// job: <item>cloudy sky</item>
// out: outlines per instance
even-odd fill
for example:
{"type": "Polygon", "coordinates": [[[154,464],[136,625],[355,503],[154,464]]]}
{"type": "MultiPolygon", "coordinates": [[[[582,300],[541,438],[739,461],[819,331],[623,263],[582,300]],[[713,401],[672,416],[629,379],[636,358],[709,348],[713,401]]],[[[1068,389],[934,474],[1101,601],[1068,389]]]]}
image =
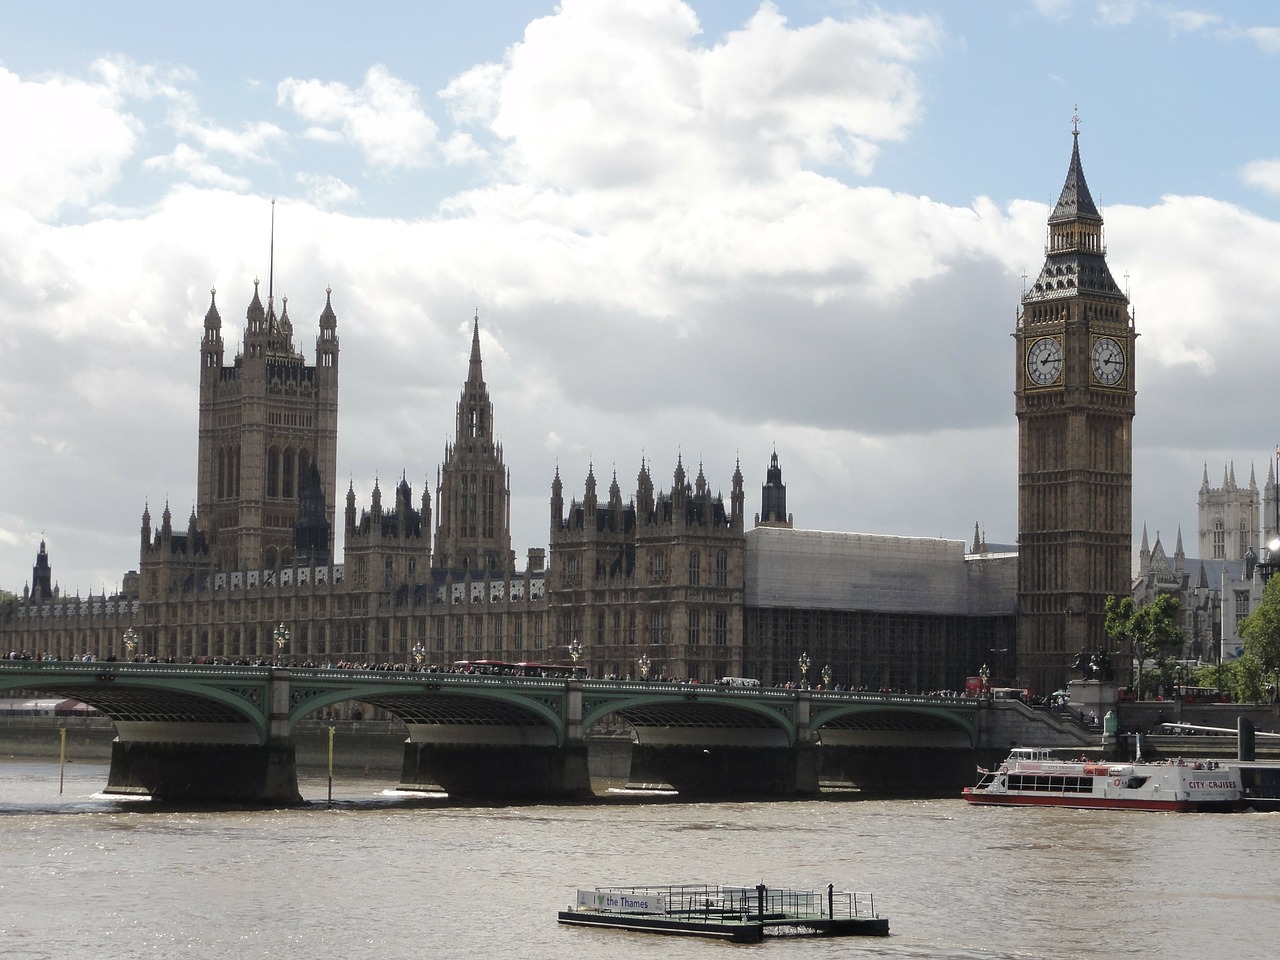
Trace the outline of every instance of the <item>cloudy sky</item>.
{"type": "Polygon", "coordinates": [[[137,564],[140,514],[169,505],[183,528],[194,503],[200,325],[215,286],[230,354],[257,278],[269,275],[271,199],[276,197],[275,292],[287,295],[297,343],[313,362],[316,321],[331,285],[341,343],[338,489],[366,505],[374,481],[435,482],[466,368],[471,319],[479,311],[486,375],[513,485],[516,554],[547,543],[549,490],[558,466],[569,495],[580,497],[588,468],[632,494],[642,457],[666,490],[678,457],[726,494],[740,457],[752,514],[775,446],[797,527],[971,540],[976,522],[992,543],[1016,540],[1015,321],[1024,278],[1042,265],[1046,218],[1066,175],[1076,108],[1085,174],[1105,217],[1111,273],[1130,289],[1139,338],[1134,494],[1135,541],[1144,523],[1170,546],[1179,524],[1195,556],[1196,494],[1206,462],[1215,483],[1231,461],[1242,483],[1255,463],[1261,483],[1280,434],[1268,385],[1280,375],[1280,123],[1280,9],[1268,2],[1024,0],[978,3],[817,0],[474,0],[468,3],[0,3],[0,587],[21,591],[43,536],[63,592],[100,592],[137,564]]]}

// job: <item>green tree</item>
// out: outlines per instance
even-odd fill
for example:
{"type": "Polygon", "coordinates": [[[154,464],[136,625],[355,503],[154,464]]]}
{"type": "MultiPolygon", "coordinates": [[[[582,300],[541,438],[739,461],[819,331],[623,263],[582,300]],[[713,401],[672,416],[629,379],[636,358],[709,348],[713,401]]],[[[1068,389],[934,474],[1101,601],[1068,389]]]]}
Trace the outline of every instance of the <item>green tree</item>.
{"type": "Polygon", "coordinates": [[[1253,655],[1246,653],[1227,664],[1230,687],[1233,700],[1240,703],[1250,703],[1259,702],[1264,698],[1265,692],[1264,675],[1262,665],[1253,655]]]}
{"type": "Polygon", "coordinates": [[[1267,583],[1262,598],[1258,605],[1238,626],[1238,633],[1244,640],[1244,656],[1253,658],[1257,664],[1262,677],[1269,681],[1273,689],[1273,698],[1280,687],[1280,577],[1272,575],[1267,583]]]}
{"type": "Polygon", "coordinates": [[[1106,599],[1104,629],[1118,650],[1128,650],[1138,665],[1134,687],[1140,700],[1144,693],[1142,672],[1146,660],[1170,655],[1181,648],[1184,633],[1178,623],[1179,598],[1171,594],[1160,594],[1149,603],[1138,608],[1132,598],[1112,596],[1106,599]]]}

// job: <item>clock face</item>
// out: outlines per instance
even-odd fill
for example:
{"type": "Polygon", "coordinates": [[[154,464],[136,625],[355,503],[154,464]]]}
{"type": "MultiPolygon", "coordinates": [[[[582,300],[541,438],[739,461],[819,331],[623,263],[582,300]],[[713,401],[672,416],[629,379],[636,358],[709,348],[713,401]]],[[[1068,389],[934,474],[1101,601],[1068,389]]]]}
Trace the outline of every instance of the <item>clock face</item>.
{"type": "Polygon", "coordinates": [[[1063,358],[1061,345],[1056,338],[1045,337],[1034,341],[1027,353],[1027,374],[1031,381],[1040,386],[1047,386],[1057,381],[1061,374],[1063,358]]]}
{"type": "Polygon", "coordinates": [[[1113,385],[1119,382],[1124,376],[1126,365],[1125,355],[1121,346],[1115,339],[1108,337],[1100,337],[1094,343],[1091,354],[1091,369],[1096,380],[1103,385],[1113,385]]]}

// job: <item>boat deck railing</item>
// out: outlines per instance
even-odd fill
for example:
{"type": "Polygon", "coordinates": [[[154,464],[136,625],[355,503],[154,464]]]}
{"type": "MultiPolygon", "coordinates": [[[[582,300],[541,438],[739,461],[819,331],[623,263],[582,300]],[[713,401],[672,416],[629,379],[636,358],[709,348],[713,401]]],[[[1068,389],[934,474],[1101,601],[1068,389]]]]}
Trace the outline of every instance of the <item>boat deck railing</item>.
{"type": "Polygon", "coordinates": [[[864,919],[876,917],[873,894],[847,891],[836,891],[832,885],[821,891],[719,885],[685,884],[598,887],[599,891],[634,897],[661,896],[666,903],[666,915],[727,922],[756,921],[784,923],[797,919],[864,919]]]}

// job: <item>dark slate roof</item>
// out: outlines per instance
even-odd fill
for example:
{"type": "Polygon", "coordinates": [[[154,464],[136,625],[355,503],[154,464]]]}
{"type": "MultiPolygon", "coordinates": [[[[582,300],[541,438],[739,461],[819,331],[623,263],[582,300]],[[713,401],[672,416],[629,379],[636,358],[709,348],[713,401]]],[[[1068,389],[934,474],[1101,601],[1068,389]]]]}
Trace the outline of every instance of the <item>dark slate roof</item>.
{"type": "Polygon", "coordinates": [[[1066,179],[1058,202],[1049,219],[1050,223],[1063,222],[1081,219],[1090,219],[1101,221],[1101,216],[1092,198],[1083,173],[1078,146],[1078,132],[1073,137],[1073,150],[1066,179]]]}

